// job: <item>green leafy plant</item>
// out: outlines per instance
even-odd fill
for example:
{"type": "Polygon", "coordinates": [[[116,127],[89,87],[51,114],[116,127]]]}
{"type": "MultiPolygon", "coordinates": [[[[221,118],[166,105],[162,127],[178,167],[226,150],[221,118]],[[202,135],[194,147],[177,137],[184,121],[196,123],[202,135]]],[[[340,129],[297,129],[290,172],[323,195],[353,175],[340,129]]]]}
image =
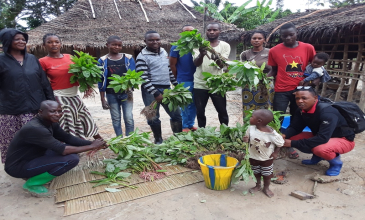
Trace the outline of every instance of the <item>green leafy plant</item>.
{"type": "MultiPolygon", "coordinates": [[[[186,54],[190,53],[194,54],[194,49],[203,49],[208,51],[213,55],[218,58],[218,59],[224,63],[227,59],[217,52],[211,47],[210,42],[204,39],[198,31],[199,30],[195,29],[191,31],[187,31],[180,33],[180,39],[176,42],[170,44],[177,46],[174,51],[179,51],[179,56],[183,56],[186,54]]],[[[207,54],[206,56],[210,59],[212,58],[207,54]]]]}
{"type": "Polygon", "coordinates": [[[128,177],[132,174],[131,173],[125,172],[121,172],[121,171],[126,169],[127,167],[120,161],[112,159],[102,161],[106,164],[106,167],[105,172],[92,171],[89,173],[97,175],[105,176],[106,178],[95,180],[90,181],[90,183],[96,183],[93,187],[93,188],[101,185],[112,185],[110,186],[117,185],[121,185],[132,188],[137,188],[137,187],[129,185],[125,183],[130,183],[124,179],[128,177]]]}
{"type": "Polygon", "coordinates": [[[139,86],[145,82],[141,77],[143,73],[143,71],[137,72],[134,70],[127,69],[129,70],[122,76],[116,74],[112,74],[112,76],[107,78],[111,80],[107,88],[113,88],[117,94],[120,90],[124,91],[128,91],[128,90],[133,88],[135,89],[139,89],[139,86]]]}
{"type": "Polygon", "coordinates": [[[167,104],[170,111],[174,111],[179,107],[184,108],[188,105],[193,102],[192,98],[192,94],[189,90],[189,87],[184,88],[184,83],[182,83],[177,85],[172,89],[165,89],[163,93],[163,98],[162,103],[167,104]]]}
{"type": "Polygon", "coordinates": [[[237,85],[243,88],[248,86],[249,90],[255,88],[256,90],[259,83],[263,84],[266,88],[266,89],[270,89],[270,83],[271,77],[267,77],[265,73],[263,71],[265,67],[265,63],[260,67],[259,67],[254,63],[256,62],[246,61],[242,62],[240,61],[234,60],[236,61],[229,61],[225,62],[229,65],[229,73],[231,74],[235,74],[236,76],[237,81],[237,85]]]}
{"type": "MultiPolygon", "coordinates": [[[[162,103],[168,105],[168,107],[170,111],[174,111],[179,107],[184,108],[188,105],[193,102],[192,98],[192,94],[189,90],[189,87],[184,88],[184,83],[182,83],[177,85],[172,89],[165,89],[163,92],[163,98],[162,103]]],[[[142,109],[141,114],[145,116],[148,120],[152,120],[156,115],[156,113],[157,101],[153,101],[150,105],[142,109]]]]}
{"type": "Polygon", "coordinates": [[[235,90],[237,85],[237,81],[234,75],[233,75],[229,73],[225,73],[217,75],[214,75],[210,73],[206,72],[202,72],[202,74],[205,78],[203,80],[207,81],[206,85],[212,89],[208,92],[213,94],[217,93],[224,97],[226,93],[226,92],[235,90]]]}
{"type": "Polygon", "coordinates": [[[78,82],[80,86],[79,89],[80,92],[84,92],[84,98],[86,98],[94,96],[94,92],[97,92],[93,89],[93,85],[101,81],[102,72],[101,67],[96,65],[97,61],[96,59],[87,53],[81,52],[75,50],[73,51],[79,56],[71,56],[71,60],[74,63],[70,65],[69,73],[73,74],[70,79],[70,83],[74,83],[78,82]]]}

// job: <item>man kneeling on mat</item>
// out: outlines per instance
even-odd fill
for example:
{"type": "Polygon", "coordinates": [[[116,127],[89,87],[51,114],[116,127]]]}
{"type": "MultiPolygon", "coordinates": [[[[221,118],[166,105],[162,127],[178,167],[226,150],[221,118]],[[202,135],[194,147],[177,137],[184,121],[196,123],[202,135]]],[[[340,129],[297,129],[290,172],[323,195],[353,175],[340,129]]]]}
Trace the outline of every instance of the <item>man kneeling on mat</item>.
{"type": "Polygon", "coordinates": [[[290,124],[283,137],[287,139],[285,139],[284,147],[293,147],[305,153],[309,153],[314,154],[310,160],[303,160],[302,163],[306,165],[314,165],[323,160],[327,160],[330,166],[326,173],[329,176],[339,176],[343,163],[340,158],[340,154],[346,153],[352,150],[355,145],[354,139],[355,135],[354,131],[350,129],[345,119],[336,108],[329,105],[323,106],[323,103],[318,102],[318,96],[311,86],[298,86],[295,95],[296,104],[300,107],[292,117],[290,124]],[[312,132],[302,132],[307,125],[310,128],[312,132]]]}
{"type": "Polygon", "coordinates": [[[62,110],[60,105],[54,101],[47,100],[42,102],[37,116],[21,128],[16,134],[9,147],[5,165],[5,171],[11,176],[17,178],[29,178],[23,186],[24,190],[31,192],[34,196],[49,196],[48,190],[44,185],[56,177],[61,175],[75,167],[79,162],[79,157],[77,153],[104,148],[106,142],[100,139],[92,141],[84,140],[66,133],[59,125],[58,122],[62,115],[62,110]]]}

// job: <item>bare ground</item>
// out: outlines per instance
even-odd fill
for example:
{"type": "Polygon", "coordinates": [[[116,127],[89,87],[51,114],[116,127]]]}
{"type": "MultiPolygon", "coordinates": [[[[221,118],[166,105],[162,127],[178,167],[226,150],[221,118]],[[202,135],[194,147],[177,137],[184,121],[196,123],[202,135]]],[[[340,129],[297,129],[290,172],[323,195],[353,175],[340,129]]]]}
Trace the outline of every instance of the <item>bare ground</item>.
{"type": "MultiPolygon", "coordinates": [[[[281,185],[272,184],[271,189],[276,195],[272,198],[268,198],[261,191],[253,195],[245,194],[249,188],[253,187],[254,183],[234,185],[231,189],[223,191],[215,191],[205,188],[204,183],[200,183],[148,197],[84,213],[63,217],[63,204],[54,204],[54,198],[35,198],[23,192],[22,187],[24,180],[10,177],[3,171],[3,165],[0,165],[0,219],[66,219],[70,220],[77,219],[119,219],[123,218],[136,219],[254,219],[258,218],[279,219],[362,219],[365,214],[365,191],[364,187],[365,173],[364,146],[365,134],[358,134],[356,140],[356,145],[353,151],[342,156],[344,163],[342,177],[347,177],[346,180],[318,185],[316,191],[317,197],[311,200],[302,201],[289,195],[292,191],[297,190],[312,193],[314,183],[309,178],[316,173],[323,174],[328,167],[326,160],[315,166],[307,166],[301,165],[300,161],[311,156],[300,153],[299,160],[281,159],[275,161],[274,170],[285,170],[289,173],[288,178],[288,183],[281,185]]],[[[98,96],[94,99],[85,101],[99,127],[102,136],[107,139],[115,136],[111,123],[109,112],[102,110],[98,96]]],[[[240,98],[239,92],[234,92],[229,94],[228,109],[230,117],[230,126],[234,126],[237,121],[242,122],[242,115],[239,102],[240,98]]],[[[151,131],[145,120],[138,112],[144,107],[141,98],[140,91],[134,91],[134,112],[135,126],[142,131],[151,131]]],[[[209,126],[219,126],[218,118],[211,101],[207,107],[207,121],[209,126]]],[[[161,114],[163,129],[163,137],[165,138],[172,134],[166,113],[162,109],[161,114]]]]}

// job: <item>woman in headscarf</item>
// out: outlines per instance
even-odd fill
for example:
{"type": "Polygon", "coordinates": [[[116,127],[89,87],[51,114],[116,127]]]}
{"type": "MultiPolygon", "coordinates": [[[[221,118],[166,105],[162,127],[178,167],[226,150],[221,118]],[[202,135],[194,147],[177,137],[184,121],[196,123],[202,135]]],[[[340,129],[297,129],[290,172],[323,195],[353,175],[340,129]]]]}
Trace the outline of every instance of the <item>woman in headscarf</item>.
{"type": "Polygon", "coordinates": [[[26,50],[26,44],[28,41],[28,35],[15,29],[8,28],[0,31],[0,40],[3,45],[3,52],[0,56],[0,140],[1,162],[5,163],[8,147],[15,134],[20,128],[34,117],[38,110],[41,102],[45,100],[54,100],[53,92],[49,82],[37,58],[31,54],[28,54],[26,50]]]}
{"type": "MultiPolygon", "coordinates": [[[[262,71],[267,74],[271,70],[271,66],[268,65],[268,59],[269,49],[264,47],[265,42],[266,40],[266,36],[265,32],[261,31],[256,31],[252,33],[251,38],[252,49],[247,50],[242,52],[240,56],[240,61],[254,61],[259,68],[265,62],[265,69],[262,71]]],[[[254,110],[263,108],[267,109],[272,108],[272,104],[274,92],[273,88],[268,92],[264,86],[258,85],[257,90],[253,90],[246,88],[242,88],[242,96],[243,110],[254,110]]]]}

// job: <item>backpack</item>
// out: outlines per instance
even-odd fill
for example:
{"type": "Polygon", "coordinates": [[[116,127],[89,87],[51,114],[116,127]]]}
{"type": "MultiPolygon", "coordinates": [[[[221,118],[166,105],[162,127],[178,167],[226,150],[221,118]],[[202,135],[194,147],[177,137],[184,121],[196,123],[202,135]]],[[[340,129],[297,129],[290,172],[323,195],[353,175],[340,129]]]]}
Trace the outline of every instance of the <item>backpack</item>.
{"type": "Polygon", "coordinates": [[[340,114],[344,117],[347,122],[348,126],[353,130],[355,134],[360,133],[365,130],[365,116],[364,112],[360,109],[358,105],[354,103],[345,101],[335,102],[327,98],[320,97],[319,101],[321,102],[319,103],[325,103],[330,105],[338,110],[340,114]]]}

